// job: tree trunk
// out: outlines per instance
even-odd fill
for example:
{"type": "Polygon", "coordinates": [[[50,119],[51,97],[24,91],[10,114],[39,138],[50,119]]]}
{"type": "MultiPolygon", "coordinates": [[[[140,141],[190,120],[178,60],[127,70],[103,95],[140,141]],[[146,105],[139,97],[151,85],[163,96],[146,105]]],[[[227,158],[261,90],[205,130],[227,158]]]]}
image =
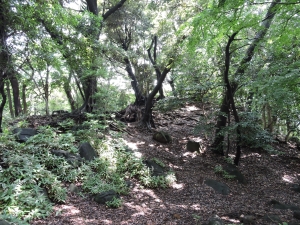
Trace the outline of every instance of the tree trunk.
{"type": "MultiPolygon", "coordinates": [[[[233,111],[233,114],[237,123],[239,122],[239,118],[234,102],[234,94],[237,88],[238,84],[234,83],[230,85],[228,77],[228,73],[230,62],[230,50],[229,52],[230,45],[234,38],[237,33],[236,31],[229,39],[226,48],[225,66],[224,79],[226,87],[226,92],[224,95],[223,100],[220,111],[220,115],[217,122],[216,137],[213,146],[223,146],[224,136],[221,132],[222,128],[226,127],[226,117],[224,117],[224,112],[226,116],[226,111],[230,109],[230,104],[233,111]]],[[[262,40],[266,34],[268,30],[275,15],[275,6],[282,0],[276,0],[272,2],[268,10],[265,18],[262,23],[262,28],[256,35],[254,40],[248,48],[244,57],[241,61],[233,77],[235,77],[243,75],[248,66],[248,62],[250,62],[254,54],[254,51],[260,40],[262,40]]],[[[236,156],[234,162],[237,166],[241,155],[241,148],[240,150],[239,140],[237,140],[237,149],[236,156]]],[[[238,139],[240,139],[240,131],[238,126],[237,133],[238,139]]],[[[223,151],[219,150],[217,152],[224,154],[223,151]]]]}
{"type": "MultiPolygon", "coordinates": [[[[148,96],[146,101],[146,105],[145,110],[142,121],[147,127],[149,129],[151,129],[152,111],[153,105],[153,101],[155,96],[158,92],[166,76],[171,69],[171,64],[172,64],[174,60],[172,57],[169,61],[169,63],[165,67],[162,74],[157,82],[156,86],[154,88],[148,96]]],[[[155,127],[155,126],[153,122],[152,126],[155,127]]]]}
{"type": "MultiPolygon", "coordinates": [[[[81,72],[80,69],[77,69],[76,72],[78,74],[83,87],[84,99],[83,98],[84,104],[78,109],[88,112],[92,112],[95,106],[96,101],[95,96],[97,89],[97,78],[93,75],[86,77],[80,76],[81,72]]],[[[50,23],[46,21],[42,17],[37,19],[42,23],[46,30],[50,35],[55,42],[63,48],[61,52],[63,56],[67,61],[70,66],[73,64],[71,59],[72,55],[68,48],[64,44],[64,39],[62,33],[55,27],[50,23]]],[[[104,21],[122,6],[127,0],[121,0],[117,3],[102,15],[103,21],[104,21]]],[[[96,0],[86,0],[87,6],[87,10],[93,14],[93,15],[98,16],[98,8],[96,0]]],[[[95,39],[95,41],[99,39],[99,37],[103,23],[101,23],[98,29],[94,29],[96,25],[91,20],[91,26],[95,32],[86,34],[86,35],[91,36],[95,39]]],[[[92,45],[91,48],[96,51],[92,45]]]]}
{"type": "MultiPolygon", "coordinates": [[[[154,36],[152,40],[151,44],[147,51],[148,52],[148,56],[155,70],[157,78],[157,82],[158,84],[159,80],[162,75],[162,74],[158,66],[156,61],[157,51],[157,36],[154,36]],[[152,58],[151,52],[152,46],[153,48],[153,56],[152,58]]],[[[159,90],[159,96],[157,100],[165,98],[163,90],[163,86],[161,83],[159,90]]]]}
{"type": "Polygon", "coordinates": [[[13,118],[15,117],[13,109],[12,100],[10,90],[9,82],[6,82],[6,91],[9,105],[9,109],[11,117],[13,118]]]}
{"type": "Polygon", "coordinates": [[[10,10],[7,8],[8,4],[4,0],[0,0],[0,51],[0,93],[2,97],[2,101],[0,105],[0,133],[2,133],[2,124],[4,107],[6,103],[6,96],[4,88],[6,77],[7,79],[7,74],[9,63],[9,58],[7,44],[7,25],[8,23],[6,13],[10,10]]]}
{"type": "Polygon", "coordinates": [[[135,101],[134,105],[140,106],[145,104],[145,101],[143,96],[142,95],[138,85],[138,82],[134,73],[133,72],[131,64],[128,58],[124,58],[124,61],[126,65],[125,70],[127,71],[128,75],[131,79],[131,85],[134,91],[135,95],[135,101]]]}
{"type": "Polygon", "coordinates": [[[75,111],[76,110],[75,101],[72,95],[71,90],[70,82],[71,82],[72,73],[70,73],[68,79],[65,79],[64,82],[64,89],[70,105],[71,109],[71,111],[75,111]]]}
{"type": "Polygon", "coordinates": [[[14,113],[17,118],[22,112],[22,108],[20,98],[19,86],[19,82],[14,72],[14,70],[10,75],[9,73],[9,78],[12,89],[14,106],[14,113]]]}
{"type": "Polygon", "coordinates": [[[22,100],[23,110],[23,114],[27,114],[29,112],[27,112],[28,110],[26,98],[26,88],[27,88],[26,84],[23,83],[22,88],[22,100]]]}

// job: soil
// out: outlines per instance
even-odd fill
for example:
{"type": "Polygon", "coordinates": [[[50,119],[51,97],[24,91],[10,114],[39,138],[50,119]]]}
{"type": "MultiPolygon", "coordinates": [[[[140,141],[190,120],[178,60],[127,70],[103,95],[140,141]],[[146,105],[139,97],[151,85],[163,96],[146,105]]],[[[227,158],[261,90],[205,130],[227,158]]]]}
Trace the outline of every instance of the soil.
{"type": "MultiPolygon", "coordinates": [[[[220,175],[215,173],[215,167],[219,165],[224,166],[226,162],[223,157],[213,154],[209,146],[212,142],[213,133],[204,133],[194,134],[194,129],[197,124],[210,116],[212,112],[209,106],[203,105],[188,105],[168,113],[162,114],[155,113],[154,120],[157,126],[157,130],[162,130],[168,132],[174,140],[168,144],[161,144],[152,139],[153,134],[142,128],[129,123],[124,134],[124,138],[131,149],[147,158],[157,158],[175,172],[177,181],[168,188],[164,189],[154,189],[142,188],[137,181],[133,181],[135,185],[127,196],[122,196],[123,206],[116,209],[112,209],[94,202],[90,198],[70,193],[67,200],[64,204],[55,204],[53,213],[48,218],[32,221],[34,225],[42,224],[53,225],[63,224],[82,225],[110,224],[119,225],[189,225],[202,224],[214,215],[218,215],[227,224],[241,224],[241,217],[252,219],[247,224],[279,224],[276,218],[283,222],[293,221],[297,225],[300,221],[293,218],[293,211],[276,209],[269,204],[274,199],[285,204],[300,206],[300,194],[292,190],[293,185],[299,184],[300,166],[299,152],[295,146],[291,144],[278,143],[274,145],[275,149],[281,151],[282,155],[272,155],[266,152],[243,148],[239,168],[247,180],[247,184],[241,184],[234,180],[226,179],[220,175]],[[219,194],[204,183],[206,179],[215,179],[230,187],[230,195],[219,194]],[[200,143],[200,152],[187,152],[186,145],[189,139],[200,143]]],[[[229,157],[234,157],[234,147],[229,153],[229,157]]]]}

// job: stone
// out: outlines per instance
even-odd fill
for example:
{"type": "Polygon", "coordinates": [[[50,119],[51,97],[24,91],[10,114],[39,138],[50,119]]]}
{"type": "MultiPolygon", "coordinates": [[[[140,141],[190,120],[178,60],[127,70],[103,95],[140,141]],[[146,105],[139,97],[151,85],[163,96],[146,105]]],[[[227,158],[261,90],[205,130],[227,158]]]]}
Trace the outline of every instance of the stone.
{"type": "Polygon", "coordinates": [[[61,157],[65,158],[67,162],[71,165],[76,168],[80,166],[82,162],[82,158],[79,155],[70,153],[66,151],[62,150],[50,150],[51,153],[59,157],[61,157]]]}
{"type": "Polygon", "coordinates": [[[207,224],[210,225],[224,225],[224,223],[221,218],[217,215],[215,215],[210,218],[209,219],[207,224]]]}
{"type": "Polygon", "coordinates": [[[225,167],[224,165],[224,171],[228,173],[230,175],[231,175],[235,177],[233,179],[237,180],[239,183],[243,184],[247,184],[247,182],[244,176],[235,165],[231,164],[228,163],[225,167]]]}
{"type": "Polygon", "coordinates": [[[70,192],[73,193],[79,193],[79,188],[74,184],[70,184],[69,189],[70,192]]]}
{"type": "Polygon", "coordinates": [[[155,162],[156,161],[150,160],[146,160],[142,162],[150,169],[152,175],[155,176],[163,176],[164,174],[164,168],[155,162]]]}
{"type": "Polygon", "coordinates": [[[300,193],[300,185],[297,184],[293,186],[292,189],[294,191],[300,193]]]}
{"type": "Polygon", "coordinates": [[[81,157],[88,161],[90,161],[97,157],[98,157],[98,155],[96,151],[94,149],[90,144],[91,143],[86,142],[84,143],[82,143],[79,148],[79,153],[81,157]]]}
{"type": "Polygon", "coordinates": [[[189,140],[187,144],[187,151],[192,152],[197,152],[195,151],[199,152],[200,150],[200,143],[189,140]]]}
{"type": "Polygon", "coordinates": [[[15,134],[17,139],[17,141],[21,142],[22,143],[26,142],[29,138],[37,134],[37,130],[32,128],[16,128],[13,130],[13,134],[15,134]]]}
{"type": "Polygon", "coordinates": [[[213,188],[216,192],[224,195],[228,195],[230,193],[230,189],[227,185],[215,180],[211,179],[206,179],[204,183],[209,186],[213,188]]]}
{"type": "Polygon", "coordinates": [[[0,225],[12,225],[10,223],[5,220],[1,219],[0,220],[0,225]]]}
{"type": "Polygon", "coordinates": [[[300,220],[300,211],[298,210],[293,212],[293,217],[296,219],[300,220]]]}
{"type": "Polygon", "coordinates": [[[135,186],[135,184],[129,180],[126,180],[125,183],[128,188],[134,188],[135,186]]]}
{"type": "Polygon", "coordinates": [[[120,198],[120,197],[114,190],[110,190],[108,191],[99,193],[94,196],[94,201],[95,201],[99,204],[105,204],[107,202],[111,201],[115,198],[120,198]]]}
{"type": "Polygon", "coordinates": [[[267,214],[263,216],[263,220],[264,220],[268,222],[274,222],[281,223],[281,220],[279,216],[277,215],[267,214]]]}
{"type": "Polygon", "coordinates": [[[240,219],[240,223],[241,221],[244,225],[251,224],[255,224],[254,220],[255,222],[255,216],[251,215],[241,215],[240,219]]]}
{"type": "Polygon", "coordinates": [[[273,199],[274,200],[272,200],[268,203],[273,206],[273,208],[282,210],[286,210],[289,209],[293,211],[300,211],[300,208],[298,206],[286,204],[283,204],[278,201],[273,199]]]}
{"type": "Polygon", "coordinates": [[[157,132],[156,131],[153,135],[153,139],[161,143],[170,143],[172,140],[171,136],[168,133],[161,131],[157,132]]]}

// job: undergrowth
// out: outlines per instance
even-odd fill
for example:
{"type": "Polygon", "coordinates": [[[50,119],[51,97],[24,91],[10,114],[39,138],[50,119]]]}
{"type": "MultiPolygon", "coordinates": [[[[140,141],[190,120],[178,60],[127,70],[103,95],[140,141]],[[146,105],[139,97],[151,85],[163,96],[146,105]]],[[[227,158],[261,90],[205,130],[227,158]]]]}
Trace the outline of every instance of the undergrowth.
{"type": "MultiPolygon", "coordinates": [[[[80,182],[83,193],[90,194],[94,194],[109,190],[113,190],[120,194],[127,194],[129,190],[126,181],[134,177],[140,181],[141,185],[148,187],[166,187],[175,180],[174,174],[170,172],[165,176],[160,176],[156,177],[151,175],[151,171],[143,164],[143,159],[135,156],[124,143],[120,135],[115,132],[110,132],[105,139],[105,126],[92,120],[89,124],[85,124],[85,130],[71,131],[64,133],[59,133],[56,129],[48,127],[40,127],[37,135],[28,139],[27,143],[20,143],[15,141],[15,136],[11,134],[11,130],[5,130],[0,137],[0,147],[2,150],[0,155],[1,165],[6,165],[4,168],[0,167],[0,217],[10,222],[18,224],[26,224],[33,219],[47,217],[52,211],[53,203],[62,203],[66,201],[68,183],[80,182]],[[92,161],[73,165],[68,163],[65,158],[56,156],[51,154],[51,150],[63,150],[74,154],[78,154],[78,145],[84,141],[89,141],[98,153],[99,157],[92,161]]],[[[122,200],[115,200],[106,204],[110,207],[117,207],[122,204],[122,200]]],[[[65,128],[73,124],[72,121],[68,121],[64,124],[65,128]]]]}

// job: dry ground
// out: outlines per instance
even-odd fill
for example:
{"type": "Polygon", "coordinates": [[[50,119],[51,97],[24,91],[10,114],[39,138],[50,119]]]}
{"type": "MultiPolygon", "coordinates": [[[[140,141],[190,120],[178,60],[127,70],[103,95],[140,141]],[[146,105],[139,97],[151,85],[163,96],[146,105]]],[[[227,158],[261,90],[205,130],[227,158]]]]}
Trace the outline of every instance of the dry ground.
{"type": "Polygon", "coordinates": [[[173,142],[169,144],[160,144],[152,139],[152,134],[131,125],[126,129],[133,135],[124,134],[124,138],[129,146],[135,151],[140,153],[145,157],[155,157],[161,160],[175,172],[177,180],[169,189],[143,189],[137,183],[128,196],[121,196],[124,202],[123,206],[117,209],[110,209],[96,203],[87,198],[76,195],[70,193],[66,204],[55,205],[53,214],[44,220],[36,220],[32,224],[62,225],[69,224],[75,225],[118,224],[127,225],[131,224],[138,225],[188,225],[201,224],[214,214],[218,215],[228,224],[241,224],[238,218],[242,215],[251,215],[255,217],[253,224],[278,224],[278,222],[267,222],[262,220],[264,215],[278,215],[282,221],[295,221],[292,211],[274,209],[267,203],[274,198],[282,203],[300,206],[300,194],[291,190],[292,185],[299,182],[298,177],[300,173],[300,161],[298,153],[293,145],[284,144],[274,146],[284,152],[284,156],[279,156],[253,152],[244,149],[239,167],[249,183],[245,185],[240,184],[235,181],[227,180],[214,173],[215,166],[225,164],[225,160],[221,157],[214,155],[210,152],[209,145],[212,137],[211,133],[197,135],[193,134],[193,130],[198,120],[209,114],[208,108],[198,107],[190,105],[164,115],[156,115],[155,120],[159,125],[157,129],[168,131],[173,138],[173,142]],[[210,187],[203,183],[206,178],[216,179],[227,184],[232,192],[228,195],[218,194],[210,187]],[[201,142],[201,153],[191,153],[186,151],[186,144],[189,139],[201,142]]]}

